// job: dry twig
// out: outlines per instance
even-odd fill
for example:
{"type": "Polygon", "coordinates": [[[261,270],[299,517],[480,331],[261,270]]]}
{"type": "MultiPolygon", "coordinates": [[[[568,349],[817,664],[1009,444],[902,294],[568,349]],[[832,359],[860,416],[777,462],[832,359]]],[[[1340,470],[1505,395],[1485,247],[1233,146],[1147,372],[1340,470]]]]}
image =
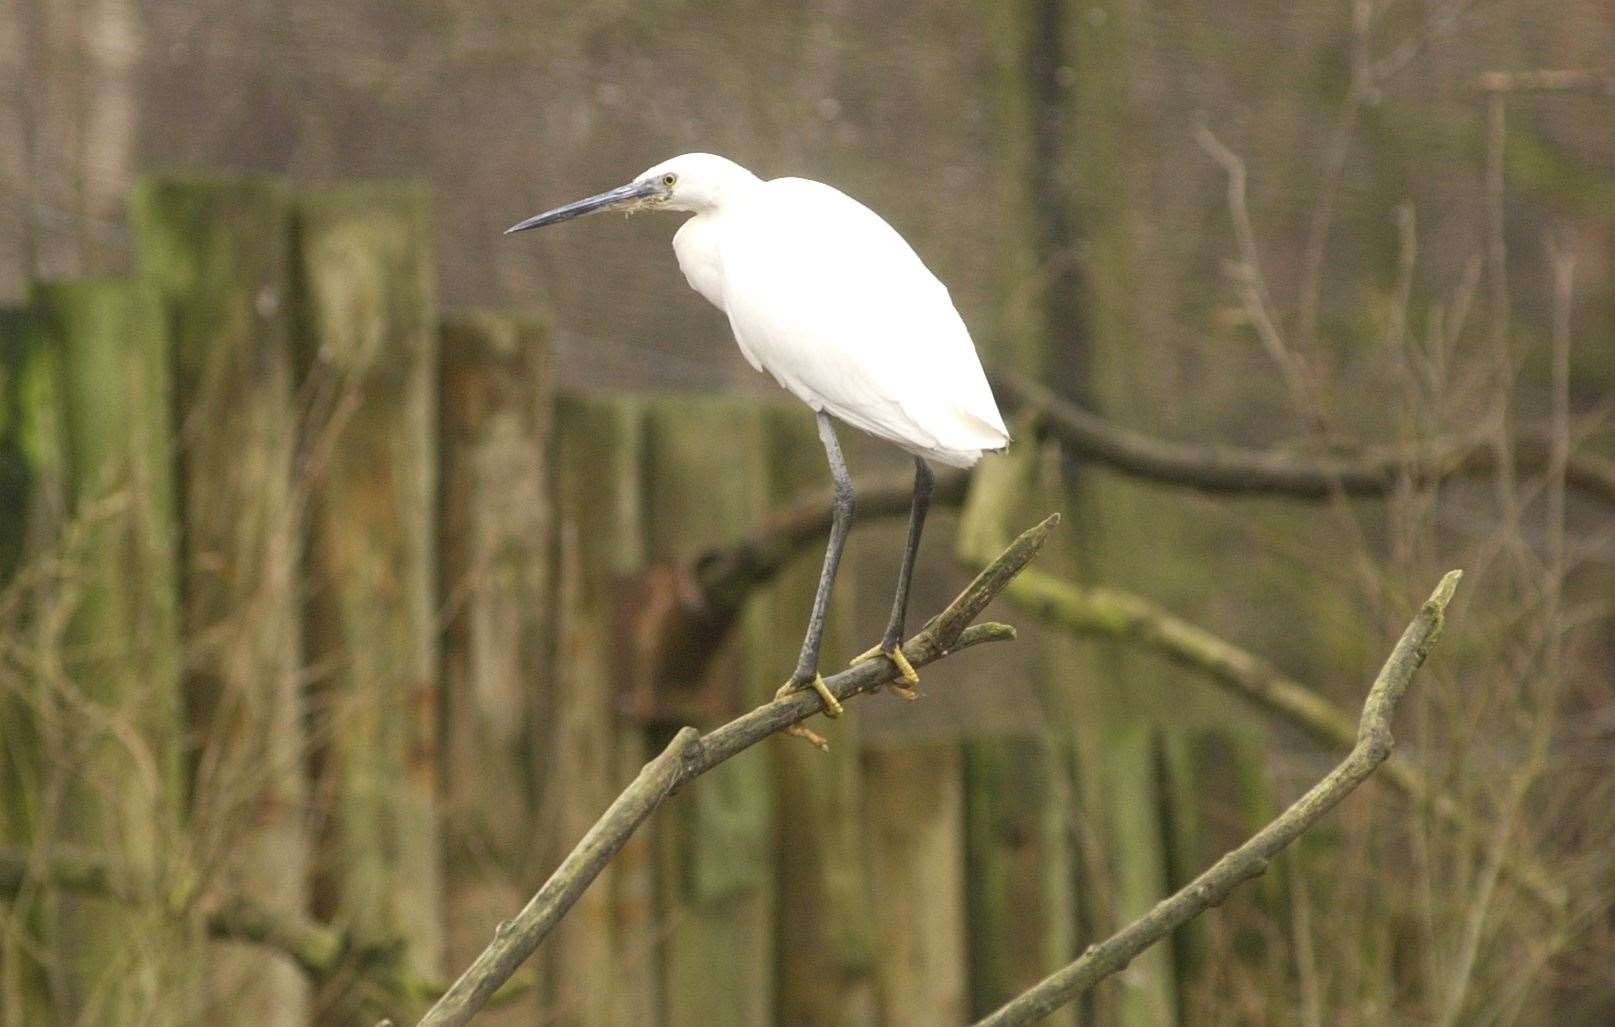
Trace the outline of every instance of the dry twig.
{"type": "Polygon", "coordinates": [[[1337,767],[1278,817],[1174,895],[1157,904],[1155,908],[983,1019],[977,1027],[1007,1027],[1035,1022],[1075,999],[1102,979],[1125,968],[1133,958],[1183,924],[1221,902],[1239,884],[1264,872],[1271,858],[1295,840],[1366,779],[1388,757],[1394,744],[1390,727],[1398,702],[1439,636],[1446,611],[1461,574],[1455,570],[1446,575],[1403,634],[1379,674],[1366,700],[1353,749],[1337,767]]]}

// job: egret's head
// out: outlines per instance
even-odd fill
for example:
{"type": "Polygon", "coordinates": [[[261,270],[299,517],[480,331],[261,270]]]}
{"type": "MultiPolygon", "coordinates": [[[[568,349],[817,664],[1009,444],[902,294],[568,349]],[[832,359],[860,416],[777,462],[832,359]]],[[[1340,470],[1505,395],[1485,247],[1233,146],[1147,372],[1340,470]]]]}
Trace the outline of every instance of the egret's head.
{"type": "Polygon", "coordinates": [[[690,153],[673,158],[652,167],[627,184],[592,197],[559,207],[523,221],[507,229],[506,234],[557,223],[600,210],[617,210],[627,213],[650,209],[701,212],[713,210],[738,191],[759,183],[759,179],[740,165],[720,156],[702,153],[690,153]]]}

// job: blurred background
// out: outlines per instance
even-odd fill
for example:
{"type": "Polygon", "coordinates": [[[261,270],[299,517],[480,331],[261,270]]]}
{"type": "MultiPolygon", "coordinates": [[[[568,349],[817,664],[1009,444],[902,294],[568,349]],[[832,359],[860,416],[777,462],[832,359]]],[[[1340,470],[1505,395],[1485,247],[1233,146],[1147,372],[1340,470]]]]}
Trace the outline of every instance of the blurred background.
{"type": "MultiPolygon", "coordinates": [[[[821,552],[815,535],[773,574],[722,578],[723,555],[783,510],[822,509],[828,482],[809,413],[744,364],[720,315],[686,287],[668,246],[677,218],[594,219],[506,240],[503,227],[693,149],[834,184],[886,216],[952,290],[1011,418],[1017,445],[947,492],[922,549],[910,627],[940,608],[1002,539],[1058,509],[1066,519],[1035,567],[1067,603],[994,606],[1022,635],[924,670],[922,702],[862,699],[824,732],[831,753],[774,738],[701,780],[656,815],[486,1016],[496,1024],[955,1023],[983,1014],[1150,907],[1282,809],[1345,752],[1372,675],[1442,571],[1467,570],[1446,634],[1403,707],[1393,761],[1261,877],[1058,1016],[1060,1023],[1609,1023],[1615,1016],[1615,620],[1615,433],[1615,10],[1592,0],[1240,0],[1219,4],[1095,2],[493,3],[14,0],[0,15],[0,1015],[3,1023],[362,1023],[419,1016],[680,722],[710,727],[770,696],[792,666],[821,552]],[[1029,380],[1079,408],[1030,398],[1029,380]],[[690,608],[721,623],[690,632],[690,608]]],[[[826,650],[827,669],[879,638],[900,554],[902,518],[871,514],[854,529],[826,650]]],[[[844,432],[863,494],[906,485],[907,457],[844,432]]]]}

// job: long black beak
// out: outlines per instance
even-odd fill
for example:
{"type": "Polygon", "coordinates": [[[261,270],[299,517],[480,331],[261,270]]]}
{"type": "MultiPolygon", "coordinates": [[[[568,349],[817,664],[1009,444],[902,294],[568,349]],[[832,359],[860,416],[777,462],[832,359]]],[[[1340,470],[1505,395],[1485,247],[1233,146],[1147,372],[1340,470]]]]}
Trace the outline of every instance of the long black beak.
{"type": "Polygon", "coordinates": [[[558,223],[597,211],[638,203],[657,194],[659,190],[655,182],[634,182],[594,196],[565,205],[524,220],[507,229],[505,235],[558,223]]]}

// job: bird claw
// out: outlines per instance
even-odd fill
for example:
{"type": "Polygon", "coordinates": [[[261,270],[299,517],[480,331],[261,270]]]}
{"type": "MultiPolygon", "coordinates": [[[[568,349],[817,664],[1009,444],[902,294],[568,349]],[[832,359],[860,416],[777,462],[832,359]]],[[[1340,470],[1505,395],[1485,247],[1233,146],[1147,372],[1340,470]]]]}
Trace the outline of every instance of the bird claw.
{"type": "Polygon", "coordinates": [[[917,687],[919,683],[919,676],[904,652],[900,644],[888,648],[883,645],[878,645],[857,656],[850,662],[849,667],[879,657],[883,657],[890,661],[898,672],[901,680],[901,685],[896,681],[886,683],[884,687],[901,697],[911,701],[918,698],[917,687]]]}
{"type": "Polygon", "coordinates": [[[795,692],[807,689],[815,691],[821,700],[824,714],[831,719],[839,718],[843,712],[843,706],[827,687],[822,676],[816,673],[811,681],[799,682],[794,679],[786,683],[776,694],[776,699],[783,698],[795,692]]]}

